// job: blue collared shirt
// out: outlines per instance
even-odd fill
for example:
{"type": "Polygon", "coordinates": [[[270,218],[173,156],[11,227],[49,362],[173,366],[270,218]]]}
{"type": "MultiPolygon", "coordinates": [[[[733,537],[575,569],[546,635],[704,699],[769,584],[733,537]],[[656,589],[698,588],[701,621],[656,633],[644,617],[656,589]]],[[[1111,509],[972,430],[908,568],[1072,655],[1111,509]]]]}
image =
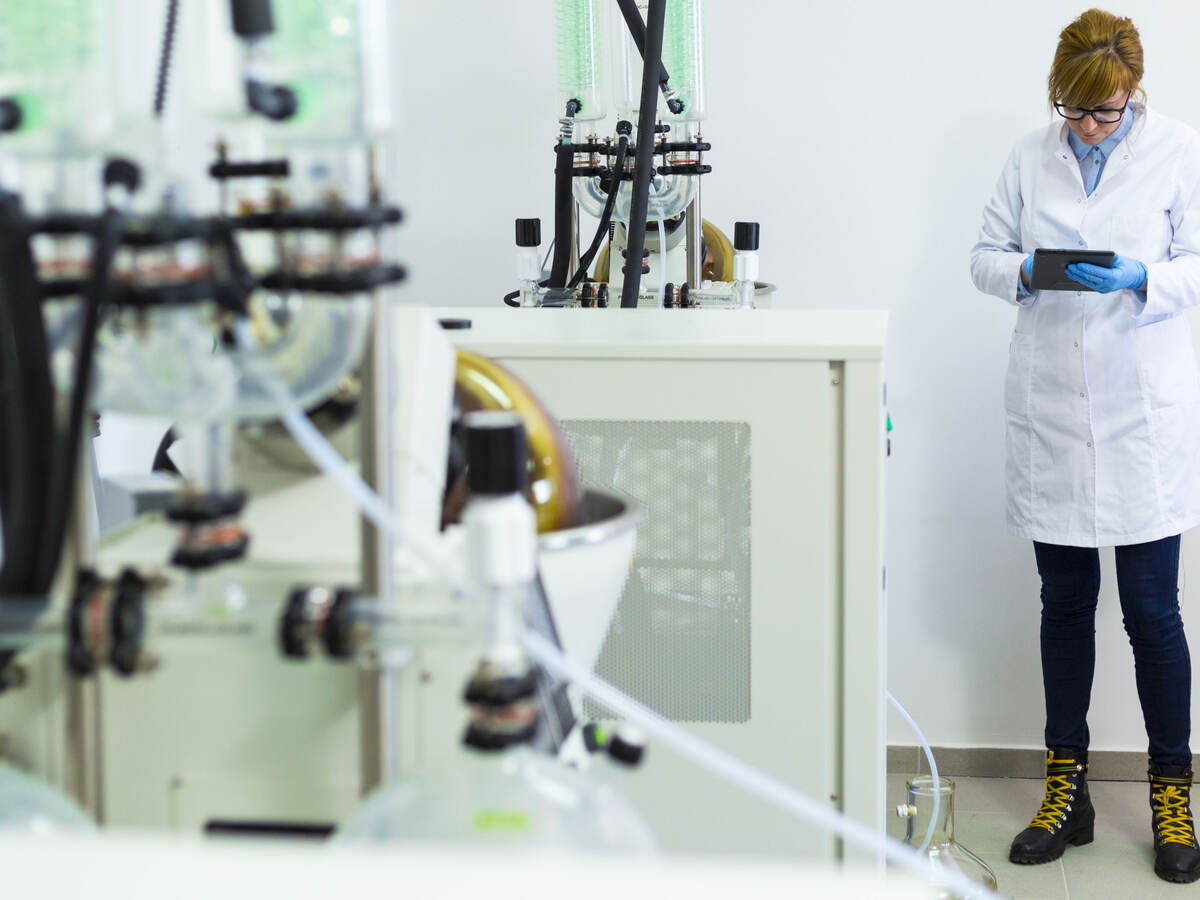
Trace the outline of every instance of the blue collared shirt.
{"type": "Polygon", "coordinates": [[[1100,143],[1093,146],[1085,144],[1074,132],[1068,129],[1068,142],[1078,161],[1085,191],[1088,196],[1092,194],[1098,184],[1107,160],[1115,148],[1125,139],[1132,127],[1136,116],[1135,108],[1130,104],[1117,129],[1100,143]]]}

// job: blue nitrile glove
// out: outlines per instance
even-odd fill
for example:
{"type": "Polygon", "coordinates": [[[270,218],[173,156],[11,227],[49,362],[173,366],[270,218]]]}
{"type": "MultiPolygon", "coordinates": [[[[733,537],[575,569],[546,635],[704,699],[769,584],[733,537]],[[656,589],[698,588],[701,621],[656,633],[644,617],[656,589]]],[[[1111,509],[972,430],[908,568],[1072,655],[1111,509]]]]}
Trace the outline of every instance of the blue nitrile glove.
{"type": "Polygon", "coordinates": [[[1112,268],[1107,268],[1083,262],[1073,263],[1067,266],[1065,272],[1068,277],[1100,293],[1108,293],[1125,289],[1140,290],[1145,286],[1148,275],[1146,266],[1137,260],[1116,254],[1112,268]]]}
{"type": "Polygon", "coordinates": [[[1034,256],[1031,253],[1023,262],[1021,266],[1021,272],[1024,277],[1018,276],[1017,293],[1018,298],[1026,298],[1033,295],[1031,285],[1034,256]]]}

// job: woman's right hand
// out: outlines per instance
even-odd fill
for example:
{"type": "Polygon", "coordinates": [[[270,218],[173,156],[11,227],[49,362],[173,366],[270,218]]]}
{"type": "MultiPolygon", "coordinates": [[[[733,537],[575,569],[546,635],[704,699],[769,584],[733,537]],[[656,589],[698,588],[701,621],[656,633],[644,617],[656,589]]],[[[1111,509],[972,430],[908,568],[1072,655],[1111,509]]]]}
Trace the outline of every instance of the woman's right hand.
{"type": "Polygon", "coordinates": [[[1021,268],[1021,278],[1022,284],[1026,290],[1031,290],[1031,281],[1034,262],[1034,255],[1032,252],[1023,262],[1021,268]]]}

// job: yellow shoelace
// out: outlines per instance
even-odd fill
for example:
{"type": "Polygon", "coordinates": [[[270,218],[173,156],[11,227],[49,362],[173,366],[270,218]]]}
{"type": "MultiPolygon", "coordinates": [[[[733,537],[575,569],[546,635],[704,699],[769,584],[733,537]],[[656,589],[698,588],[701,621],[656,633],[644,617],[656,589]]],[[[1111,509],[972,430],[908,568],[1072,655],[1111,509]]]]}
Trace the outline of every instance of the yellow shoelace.
{"type": "Polygon", "coordinates": [[[1191,818],[1188,808],[1188,787],[1169,784],[1164,784],[1152,795],[1155,805],[1154,811],[1157,819],[1159,837],[1162,843],[1173,843],[1191,846],[1195,844],[1191,818]]]}
{"type": "Polygon", "coordinates": [[[1061,817],[1067,812],[1067,807],[1070,801],[1069,793],[1075,787],[1072,781],[1067,775],[1057,774],[1047,775],[1045,782],[1046,797],[1029,827],[1038,827],[1052,832],[1056,830],[1061,817]]]}

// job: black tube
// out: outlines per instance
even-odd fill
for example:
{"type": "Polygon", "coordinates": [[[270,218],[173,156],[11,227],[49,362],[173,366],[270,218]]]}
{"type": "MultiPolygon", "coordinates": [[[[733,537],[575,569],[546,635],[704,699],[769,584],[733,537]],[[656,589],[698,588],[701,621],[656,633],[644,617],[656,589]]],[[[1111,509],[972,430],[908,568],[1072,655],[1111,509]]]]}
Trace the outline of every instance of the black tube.
{"type": "Polygon", "coordinates": [[[586,252],[581,255],[578,269],[568,286],[573,289],[587,276],[587,270],[608,233],[616,200],[622,184],[624,165],[629,138],[623,134],[619,138],[617,150],[608,187],[608,194],[603,212],[592,241],[586,252]]]}
{"type": "Polygon", "coordinates": [[[0,195],[0,271],[5,272],[0,284],[0,515],[3,519],[3,566],[0,570],[0,598],[34,594],[34,569],[40,531],[46,511],[50,481],[47,448],[54,442],[53,391],[35,267],[19,198],[9,193],[0,195]]]}
{"type": "Polygon", "coordinates": [[[179,0],[167,0],[167,6],[154,94],[153,113],[156,119],[161,118],[164,112],[178,16],[179,0]]]}
{"type": "Polygon", "coordinates": [[[641,261],[644,248],[649,188],[653,158],[657,103],[657,86],[653,74],[659,70],[664,32],[666,0],[650,0],[648,10],[643,71],[636,144],[636,153],[628,232],[628,245],[621,300],[621,308],[633,308],[637,306],[641,280],[641,261]]]}
{"type": "Polygon", "coordinates": [[[110,268],[123,232],[124,216],[110,208],[103,215],[94,241],[91,270],[84,302],[84,318],[76,361],[65,438],[61,438],[52,466],[53,475],[50,484],[56,495],[52,498],[38,548],[33,592],[39,594],[49,590],[56,574],[71,511],[74,507],[76,480],[85,422],[89,417],[88,403],[92,378],[93,360],[101,316],[107,310],[110,285],[110,268]]]}
{"type": "Polygon", "coordinates": [[[567,280],[567,275],[571,259],[572,234],[573,230],[573,199],[574,155],[566,145],[560,144],[555,147],[556,155],[554,204],[554,235],[555,247],[551,272],[548,282],[549,287],[565,287],[567,280]]]}

